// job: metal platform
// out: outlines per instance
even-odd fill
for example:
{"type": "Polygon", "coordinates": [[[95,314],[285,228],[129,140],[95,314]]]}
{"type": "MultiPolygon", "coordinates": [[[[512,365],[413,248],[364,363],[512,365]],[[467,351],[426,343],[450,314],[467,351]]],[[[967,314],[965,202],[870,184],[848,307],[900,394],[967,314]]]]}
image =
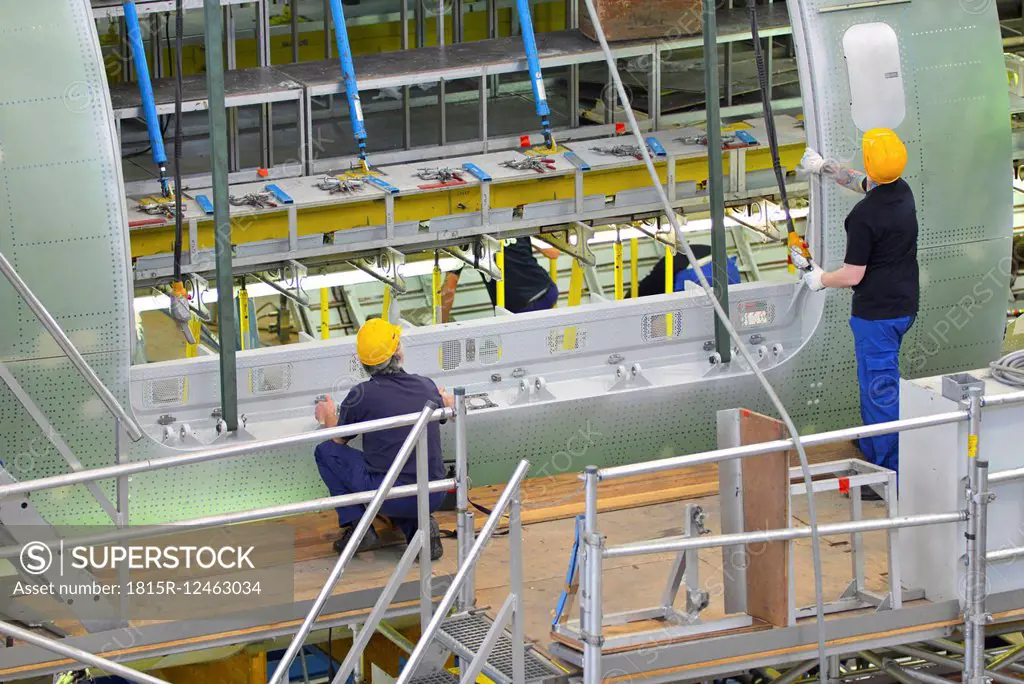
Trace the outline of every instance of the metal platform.
{"type": "MultiPolygon", "coordinates": [[[[479,651],[493,622],[491,618],[482,612],[475,611],[452,616],[441,625],[440,638],[446,642],[456,654],[464,658],[470,658],[479,651]]],[[[542,682],[565,676],[566,672],[532,647],[528,645],[525,662],[527,683],[542,682]]],[[[512,644],[510,632],[504,629],[488,658],[488,665],[498,670],[510,683],[513,679],[512,666],[512,644]]]]}

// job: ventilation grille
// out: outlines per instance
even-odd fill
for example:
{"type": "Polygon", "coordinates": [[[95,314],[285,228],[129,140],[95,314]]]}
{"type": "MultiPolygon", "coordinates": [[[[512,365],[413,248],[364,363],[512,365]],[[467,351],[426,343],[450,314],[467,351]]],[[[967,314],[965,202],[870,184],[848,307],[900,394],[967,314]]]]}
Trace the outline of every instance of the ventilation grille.
{"type": "Polygon", "coordinates": [[[143,401],[146,408],[159,408],[184,404],[185,377],[157,380],[146,383],[143,401]]]}
{"type": "Polygon", "coordinates": [[[568,353],[579,351],[585,348],[587,334],[586,329],[580,326],[570,326],[563,328],[555,328],[549,329],[548,336],[548,343],[549,353],[553,354],[568,353]]]}
{"type": "Polygon", "coordinates": [[[678,311],[656,314],[649,314],[644,316],[641,323],[641,334],[644,341],[665,339],[669,337],[668,331],[668,318],[671,317],[672,324],[671,337],[679,337],[682,333],[682,311],[678,311]]]}
{"type": "Polygon", "coordinates": [[[440,366],[442,370],[447,371],[456,369],[462,364],[462,346],[460,340],[448,340],[443,342],[439,350],[439,354],[440,366]]]}
{"type": "Polygon", "coordinates": [[[292,381],[292,364],[280,364],[278,365],[260,367],[253,369],[252,374],[251,390],[253,394],[263,394],[284,391],[290,388],[292,381]]]}
{"type": "Polygon", "coordinates": [[[497,363],[501,360],[502,352],[501,339],[497,336],[492,336],[479,339],[479,362],[484,365],[492,365],[497,363]]]}

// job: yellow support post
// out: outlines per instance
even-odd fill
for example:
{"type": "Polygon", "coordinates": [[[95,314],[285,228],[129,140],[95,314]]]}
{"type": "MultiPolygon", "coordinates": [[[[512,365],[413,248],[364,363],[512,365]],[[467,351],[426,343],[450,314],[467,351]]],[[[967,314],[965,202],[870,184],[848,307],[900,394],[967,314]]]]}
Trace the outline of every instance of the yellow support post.
{"type": "Polygon", "coordinates": [[[614,244],[614,286],[615,300],[619,301],[624,298],[623,247],[621,240],[618,235],[614,244]]]}
{"type": "Polygon", "coordinates": [[[329,288],[324,287],[320,289],[320,318],[321,316],[320,331],[321,339],[325,340],[329,339],[330,333],[330,292],[329,288]]]}
{"type": "Polygon", "coordinates": [[[247,347],[247,339],[250,329],[248,298],[247,291],[244,284],[239,291],[238,299],[239,303],[239,330],[240,350],[245,350],[247,347]]]}
{"type": "Polygon", "coordinates": [[[442,291],[442,274],[439,263],[439,255],[435,250],[435,262],[432,274],[432,298],[433,324],[436,325],[442,323],[442,312],[441,301],[442,291]]]}
{"type": "Polygon", "coordinates": [[[583,288],[584,276],[582,267],[577,259],[573,259],[572,266],[568,299],[568,305],[571,307],[577,306],[581,303],[583,288]]]}
{"type": "Polygon", "coordinates": [[[201,322],[195,314],[192,315],[188,325],[193,338],[197,342],[194,344],[190,344],[186,343],[185,354],[185,358],[195,358],[198,354],[198,347],[201,331],[201,322]]]}
{"type": "Polygon", "coordinates": [[[389,285],[385,285],[382,304],[382,310],[381,317],[386,321],[390,321],[389,315],[392,297],[392,292],[389,285]]]}
{"type": "Polygon", "coordinates": [[[630,249],[631,285],[631,298],[636,299],[639,295],[638,261],[639,255],[639,239],[634,237],[630,241],[630,249]]]}
{"type": "MultiPolygon", "coordinates": [[[[666,294],[670,294],[674,292],[674,282],[675,278],[674,267],[674,249],[670,246],[666,246],[665,251],[665,290],[666,294]]],[[[673,337],[673,314],[669,312],[665,314],[665,321],[666,337],[673,337]]]]}
{"type": "Polygon", "coordinates": [[[505,308],[505,284],[504,241],[499,241],[499,249],[496,255],[496,263],[501,279],[496,282],[496,304],[498,307],[505,308]]]}
{"type": "Polygon", "coordinates": [[[674,252],[671,246],[665,246],[665,294],[671,294],[674,290],[674,252]]]}

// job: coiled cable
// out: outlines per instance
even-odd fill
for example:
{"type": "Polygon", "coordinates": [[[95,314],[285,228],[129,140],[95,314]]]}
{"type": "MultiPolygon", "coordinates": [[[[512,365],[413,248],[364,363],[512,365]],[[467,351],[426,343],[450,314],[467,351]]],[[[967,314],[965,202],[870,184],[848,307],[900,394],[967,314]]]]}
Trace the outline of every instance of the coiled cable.
{"type": "Polygon", "coordinates": [[[990,364],[990,372],[993,378],[1002,383],[1013,387],[1024,388],[1024,350],[1020,350],[1008,354],[990,364]]]}

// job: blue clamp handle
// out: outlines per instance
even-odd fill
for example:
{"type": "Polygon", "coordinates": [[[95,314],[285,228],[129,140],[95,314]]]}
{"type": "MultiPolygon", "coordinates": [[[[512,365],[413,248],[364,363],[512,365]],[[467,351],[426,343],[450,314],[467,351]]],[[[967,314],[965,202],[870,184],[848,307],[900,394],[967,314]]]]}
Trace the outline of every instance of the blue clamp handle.
{"type": "Polygon", "coordinates": [[[214,214],[214,208],[212,203],[209,198],[205,195],[200,194],[196,196],[196,200],[205,214],[210,215],[214,214]]]}
{"type": "Polygon", "coordinates": [[[587,172],[591,169],[590,165],[586,162],[574,152],[570,151],[567,151],[563,153],[564,158],[575,166],[581,171],[587,172]]]}
{"type": "Polygon", "coordinates": [[[265,189],[273,194],[282,204],[293,204],[293,199],[285,191],[275,184],[268,184],[265,189]]]}
{"type": "Polygon", "coordinates": [[[462,168],[478,179],[478,180],[483,182],[492,181],[492,176],[475,164],[467,162],[462,165],[462,168]]]}
{"type": "Polygon", "coordinates": [[[400,189],[375,176],[368,175],[364,177],[365,181],[391,194],[399,194],[400,189]]]}
{"type": "Polygon", "coordinates": [[[652,136],[646,138],[646,142],[649,148],[654,154],[655,156],[662,157],[667,156],[666,150],[657,138],[652,136]]]}
{"type": "Polygon", "coordinates": [[[737,139],[749,145],[759,145],[758,141],[749,133],[740,129],[739,131],[735,131],[735,135],[737,139]]]}

